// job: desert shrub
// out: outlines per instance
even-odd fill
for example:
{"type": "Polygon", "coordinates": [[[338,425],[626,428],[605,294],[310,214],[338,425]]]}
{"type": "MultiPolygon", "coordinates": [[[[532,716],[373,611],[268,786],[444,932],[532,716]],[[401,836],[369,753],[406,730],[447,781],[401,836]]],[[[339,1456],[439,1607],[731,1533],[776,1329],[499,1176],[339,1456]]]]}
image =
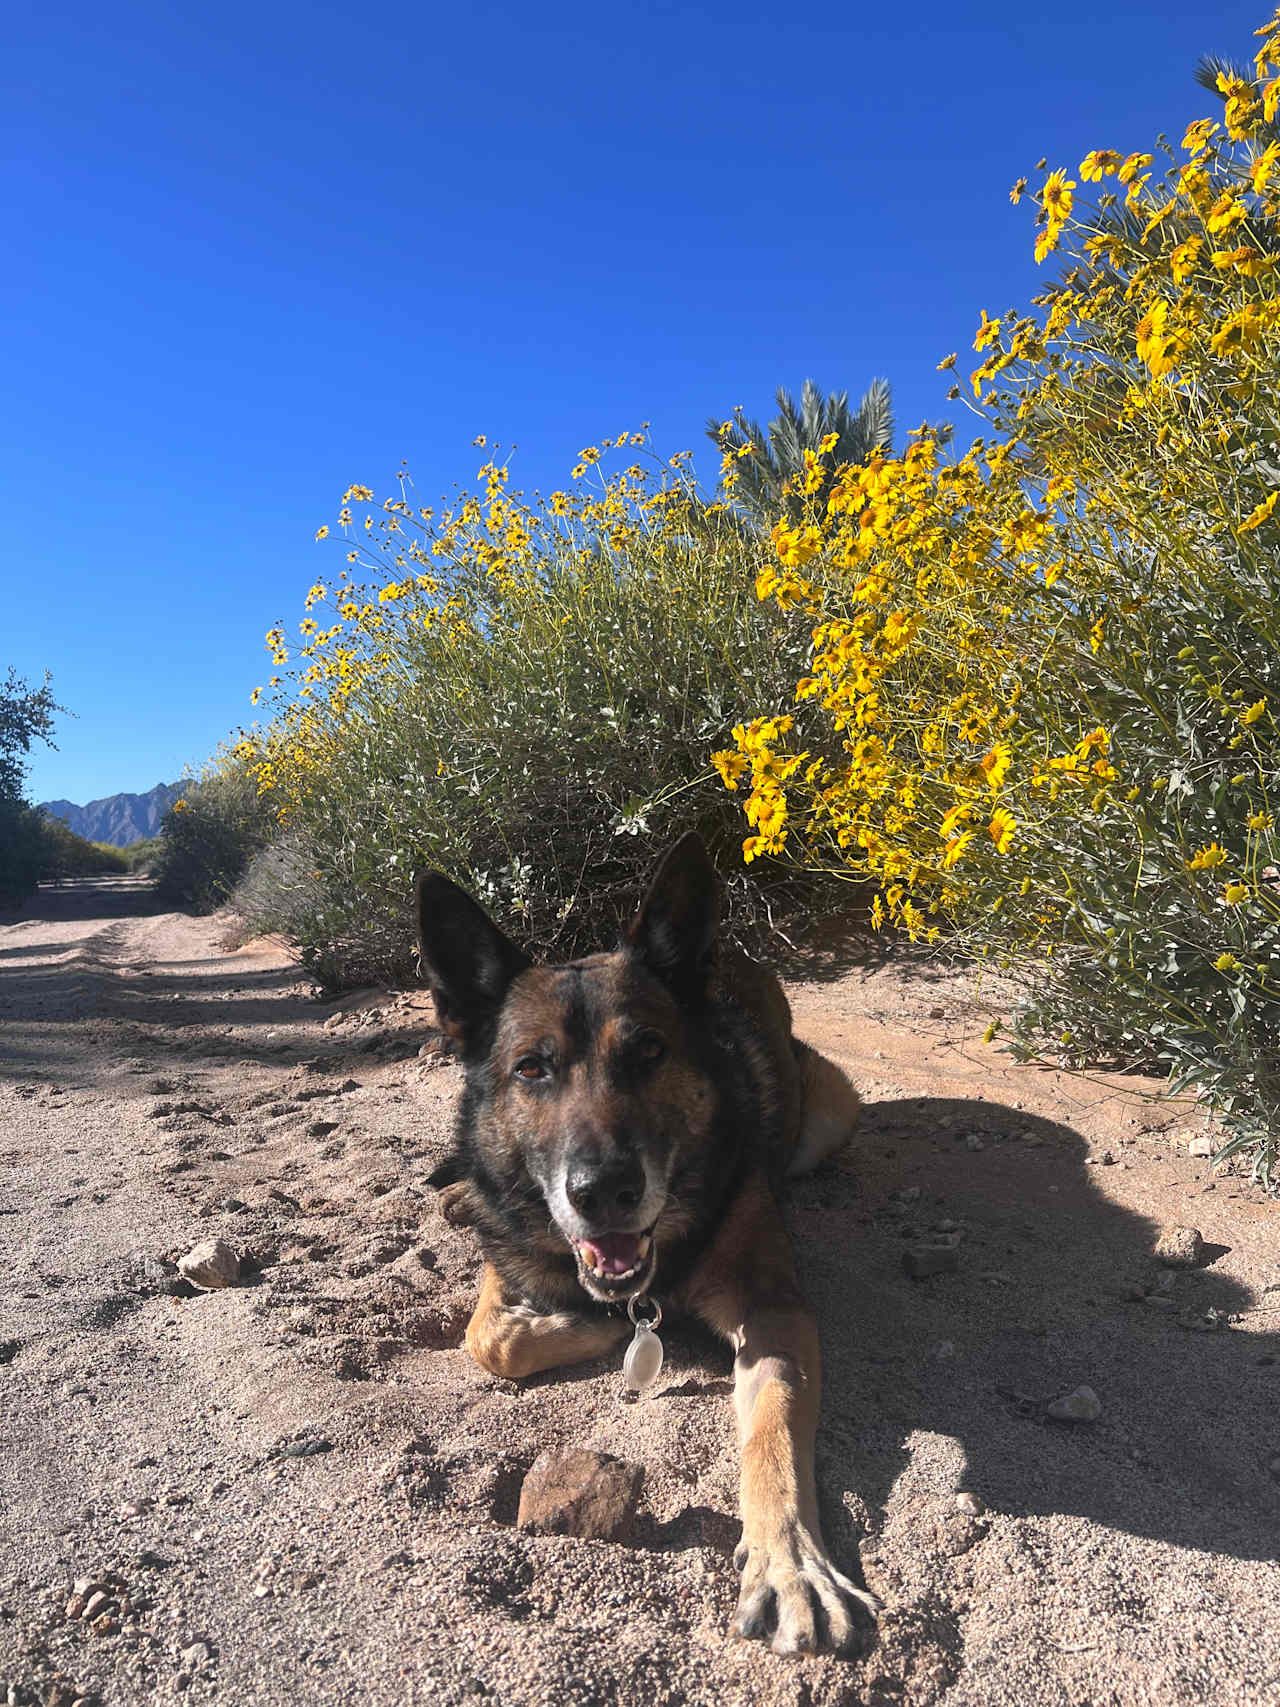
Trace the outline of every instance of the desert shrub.
{"type": "Polygon", "coordinates": [[[793,698],[822,713],[822,739],[791,723],[796,708],[766,700],[716,760],[728,785],[741,791],[752,832],[745,850],[841,869],[877,883],[874,919],[1028,969],[1033,992],[1015,1027],[1016,1049],[1166,1065],[1178,1087],[1196,1087],[1223,1113],[1261,1180],[1271,1179],[1280,1128],[1280,857],[1275,827],[1280,705],[1280,419],[1274,381],[1280,349],[1280,75],[1280,13],[1263,34],[1257,81],[1223,69],[1224,121],[1196,120],[1157,171],[1152,153],[1091,152],[1078,177],[1101,188],[1090,203],[1063,170],[1048,174],[1039,192],[1037,258],[1057,257],[1058,274],[1026,311],[981,318],[971,392],[992,431],[952,461],[924,434],[903,455],[845,469],[833,486],[815,457],[801,484],[830,496],[774,528],[775,563],[761,574],[760,595],[806,614],[813,644],[793,698]]]}
{"type": "Polygon", "coordinates": [[[34,740],[50,744],[55,713],[63,709],[54,702],[47,672],[41,687],[34,689],[10,667],[0,685],[0,906],[12,906],[33,890],[43,876],[49,848],[46,818],[34,809],[25,796],[27,756],[34,740]]]}
{"type": "Polygon", "coordinates": [[[40,868],[40,878],[57,882],[67,878],[128,873],[129,867],[120,850],[109,844],[90,841],[76,834],[64,822],[42,813],[41,833],[43,846],[40,868]]]}
{"type": "MultiPolygon", "coordinates": [[[[295,657],[280,627],[267,636],[276,665],[270,727],[239,748],[291,838],[282,874],[265,863],[253,886],[308,896],[289,926],[309,964],[331,979],[410,969],[409,884],[415,868],[437,866],[468,887],[521,939],[561,956],[609,938],[630,910],[658,849],[690,826],[729,857],[736,853],[735,813],[717,784],[708,756],[750,706],[793,681],[808,638],[802,624],[753,595],[762,538],[723,504],[704,504],[684,474],[685,457],[657,472],[637,462],[606,475],[608,451],[639,448],[640,434],[584,451],[569,489],[529,501],[509,489],[509,467],[492,456],[480,474],[483,489],[440,515],[413,506],[408,482],[379,508],[368,488],[352,487],[338,518],[350,568],[312,587],[295,657]]],[[[770,903],[763,884],[736,868],[740,920],[770,903]]]]}
{"type": "Polygon", "coordinates": [[[163,818],[158,849],[148,862],[161,899],[202,912],[211,912],[226,901],[254,855],[264,844],[274,828],[272,815],[261,799],[256,779],[241,761],[226,751],[214,757],[163,818]]]}
{"type": "Polygon", "coordinates": [[[0,796],[0,907],[14,906],[36,888],[42,877],[46,853],[45,818],[23,799],[0,796]]]}
{"type": "Polygon", "coordinates": [[[125,863],[126,869],[132,872],[149,872],[164,847],[164,840],[161,835],[142,838],[118,850],[125,863]]]}

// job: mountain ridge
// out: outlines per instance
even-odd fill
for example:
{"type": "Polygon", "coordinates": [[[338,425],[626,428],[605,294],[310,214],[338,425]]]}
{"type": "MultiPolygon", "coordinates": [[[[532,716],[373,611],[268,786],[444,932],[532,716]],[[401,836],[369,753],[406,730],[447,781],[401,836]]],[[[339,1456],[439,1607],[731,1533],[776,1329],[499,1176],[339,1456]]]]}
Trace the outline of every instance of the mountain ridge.
{"type": "Polygon", "coordinates": [[[73,832],[87,840],[122,846],[157,833],[161,821],[173,802],[181,796],[186,783],[158,783],[146,793],[120,793],[89,802],[83,806],[64,799],[41,802],[39,809],[67,824],[73,832]]]}

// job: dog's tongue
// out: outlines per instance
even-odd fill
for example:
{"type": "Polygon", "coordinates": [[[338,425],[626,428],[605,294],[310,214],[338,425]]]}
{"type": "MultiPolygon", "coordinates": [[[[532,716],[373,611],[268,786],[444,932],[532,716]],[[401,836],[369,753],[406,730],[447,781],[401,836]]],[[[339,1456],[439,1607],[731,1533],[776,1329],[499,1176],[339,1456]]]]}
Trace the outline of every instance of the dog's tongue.
{"type": "Polygon", "coordinates": [[[627,1272],[636,1265],[639,1257],[639,1235],[631,1233],[610,1233],[599,1235],[588,1241],[582,1241],[583,1248],[591,1252],[597,1271],[607,1275],[620,1275],[627,1272]]]}

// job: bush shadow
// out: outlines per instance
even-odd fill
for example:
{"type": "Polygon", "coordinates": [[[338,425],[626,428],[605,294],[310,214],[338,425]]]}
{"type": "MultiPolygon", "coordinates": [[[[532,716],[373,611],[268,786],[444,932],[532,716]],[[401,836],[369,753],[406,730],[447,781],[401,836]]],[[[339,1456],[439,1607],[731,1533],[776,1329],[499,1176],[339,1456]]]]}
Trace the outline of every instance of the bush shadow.
{"type": "MultiPolygon", "coordinates": [[[[1254,1291],[1217,1267],[1229,1251],[1206,1245],[1198,1268],[1168,1269],[1153,1258],[1158,1223],[1113,1201],[1081,1135],[1067,1126],[983,1101],[921,1098],[868,1105],[862,1137],[839,1164],[796,1184],[787,1210],[805,1289],[819,1313],[825,1359],[820,1455],[829,1504],[837,1482],[844,1506],[877,1521],[924,1434],[951,1437],[967,1461],[962,1482],[993,1514],[1077,1514],[1114,1530],[1249,1560],[1280,1557],[1280,1489],[1267,1473],[1280,1390],[1280,1334],[1267,1330],[1280,1319],[1254,1291]],[[903,1267],[904,1250],[960,1235],[956,1271],[917,1281],[903,1267]],[[1073,1424],[1048,1420],[1044,1404],[1085,1383],[1103,1404],[1096,1422],[1073,1424]]],[[[1196,1207],[1178,1194],[1165,1219],[1193,1224],[1196,1207]]],[[[854,1520],[846,1515],[838,1549],[848,1552],[854,1520]]]]}

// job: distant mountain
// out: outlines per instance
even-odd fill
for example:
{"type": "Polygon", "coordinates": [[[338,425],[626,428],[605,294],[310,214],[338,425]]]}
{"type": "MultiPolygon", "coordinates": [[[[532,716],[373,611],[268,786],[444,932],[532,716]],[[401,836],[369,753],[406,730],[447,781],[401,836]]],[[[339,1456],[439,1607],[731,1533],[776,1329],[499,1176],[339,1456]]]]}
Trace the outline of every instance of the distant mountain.
{"type": "Polygon", "coordinates": [[[181,797],[185,783],[165,784],[161,783],[145,794],[122,793],[90,802],[84,807],[63,799],[41,803],[41,809],[64,822],[78,835],[88,840],[123,846],[156,833],[163,816],[175,800],[181,797]]]}

